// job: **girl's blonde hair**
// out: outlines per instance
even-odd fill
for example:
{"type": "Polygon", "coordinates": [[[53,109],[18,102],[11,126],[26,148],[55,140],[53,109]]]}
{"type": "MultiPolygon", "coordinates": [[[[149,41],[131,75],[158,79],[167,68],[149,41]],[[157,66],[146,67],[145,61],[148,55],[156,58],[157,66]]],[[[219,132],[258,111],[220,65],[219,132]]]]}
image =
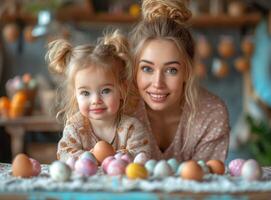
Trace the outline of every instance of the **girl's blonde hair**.
{"type": "Polygon", "coordinates": [[[188,106],[189,110],[188,131],[189,132],[191,125],[191,120],[195,117],[197,108],[197,90],[198,86],[193,73],[194,45],[194,41],[190,32],[188,28],[188,22],[191,17],[191,13],[186,7],[186,3],[181,0],[143,0],[142,7],[142,19],[134,28],[131,33],[131,38],[133,53],[134,61],[133,82],[136,86],[136,74],[139,61],[142,52],[146,45],[151,41],[156,39],[160,39],[172,41],[178,48],[183,56],[184,61],[185,65],[186,80],[184,86],[184,96],[185,102],[188,106]]]}
{"type": "Polygon", "coordinates": [[[118,118],[122,114],[128,112],[129,102],[127,91],[131,85],[129,81],[132,79],[132,68],[128,42],[125,36],[124,36],[117,30],[112,33],[107,33],[104,37],[100,38],[95,46],[91,45],[81,45],[74,47],[67,41],[62,39],[53,41],[48,44],[48,51],[45,57],[48,63],[49,70],[63,78],[58,89],[58,111],[57,118],[62,120],[66,124],[69,119],[76,113],[79,111],[76,99],[74,81],[76,73],[80,70],[90,67],[96,67],[96,68],[111,72],[114,76],[116,84],[119,88],[122,100],[120,109],[118,113],[118,118]]]}

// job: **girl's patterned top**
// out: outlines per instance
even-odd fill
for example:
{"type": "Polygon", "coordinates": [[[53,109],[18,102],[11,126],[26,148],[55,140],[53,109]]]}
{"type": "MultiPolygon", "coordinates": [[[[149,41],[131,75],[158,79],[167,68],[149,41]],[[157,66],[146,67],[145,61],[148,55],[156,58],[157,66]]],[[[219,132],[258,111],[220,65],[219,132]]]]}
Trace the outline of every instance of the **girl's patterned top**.
{"type": "MultiPolygon", "coordinates": [[[[84,151],[90,151],[94,147],[98,140],[95,134],[92,129],[90,121],[79,113],[76,113],[64,128],[63,135],[58,144],[57,154],[57,158],[65,162],[69,157],[73,157],[78,158],[84,151]]],[[[125,115],[122,116],[116,131],[116,135],[113,141],[112,145],[115,150],[128,150],[133,156],[141,152],[145,152],[148,156],[150,151],[149,140],[146,130],[140,121],[135,118],[125,115]]]]}
{"type": "MultiPolygon", "coordinates": [[[[216,96],[203,89],[200,89],[198,102],[199,104],[196,115],[193,120],[192,118],[190,131],[188,132],[187,126],[189,110],[187,104],[185,104],[183,110],[173,141],[166,150],[162,152],[159,147],[153,134],[150,134],[151,157],[158,160],[163,159],[168,159],[173,157],[180,161],[193,159],[194,160],[204,160],[217,159],[225,161],[227,154],[229,143],[229,135],[230,129],[229,125],[228,112],[226,107],[222,100],[221,100],[216,96]]],[[[134,115],[146,125],[149,133],[152,133],[150,122],[148,118],[144,102],[141,100],[134,115]]]]}

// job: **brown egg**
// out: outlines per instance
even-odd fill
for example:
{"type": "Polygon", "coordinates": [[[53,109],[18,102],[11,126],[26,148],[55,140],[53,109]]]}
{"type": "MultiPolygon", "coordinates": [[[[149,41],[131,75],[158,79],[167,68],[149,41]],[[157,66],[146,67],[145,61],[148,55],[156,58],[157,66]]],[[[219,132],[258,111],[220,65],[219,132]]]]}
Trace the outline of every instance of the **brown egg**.
{"type": "Polygon", "coordinates": [[[24,154],[20,153],[22,154],[17,154],[12,163],[12,175],[18,177],[22,177],[27,178],[33,176],[33,169],[32,164],[28,156],[24,154]]]}
{"type": "Polygon", "coordinates": [[[249,59],[248,59],[244,57],[239,57],[241,58],[236,59],[234,63],[235,68],[240,72],[242,73],[248,71],[250,67],[250,63],[249,59]]]}
{"type": "Polygon", "coordinates": [[[190,180],[201,181],[203,179],[204,173],[201,167],[196,161],[192,160],[188,161],[187,161],[182,164],[183,165],[181,171],[181,175],[180,173],[181,178],[190,180]]]}
{"type": "Polygon", "coordinates": [[[93,149],[93,153],[96,159],[98,160],[99,164],[101,164],[104,159],[109,156],[113,156],[115,153],[115,151],[113,147],[108,143],[104,141],[101,141],[97,142],[93,149]]]}
{"type": "Polygon", "coordinates": [[[9,24],[5,25],[5,27],[3,29],[3,35],[6,41],[12,43],[16,41],[18,39],[20,32],[18,25],[14,23],[9,24]]]}
{"type": "Polygon", "coordinates": [[[207,73],[206,66],[201,62],[196,62],[195,64],[194,71],[197,77],[198,76],[200,78],[205,78],[207,73]]]}
{"type": "Polygon", "coordinates": [[[28,43],[34,42],[36,38],[33,36],[32,32],[34,27],[32,26],[27,26],[26,28],[25,26],[24,33],[23,31],[25,41],[30,42],[28,43]]]}
{"type": "Polygon", "coordinates": [[[205,164],[209,167],[211,171],[211,173],[216,174],[223,175],[225,172],[225,166],[223,162],[219,160],[210,160],[205,164]]]}

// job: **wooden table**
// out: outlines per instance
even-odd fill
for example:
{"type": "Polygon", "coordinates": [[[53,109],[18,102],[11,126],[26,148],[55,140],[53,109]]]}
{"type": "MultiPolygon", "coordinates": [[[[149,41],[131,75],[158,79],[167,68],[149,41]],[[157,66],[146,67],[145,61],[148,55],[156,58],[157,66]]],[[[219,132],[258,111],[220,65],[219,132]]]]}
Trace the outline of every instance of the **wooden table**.
{"type": "Polygon", "coordinates": [[[0,119],[0,126],[3,126],[8,134],[11,136],[11,146],[12,154],[13,158],[16,154],[23,152],[24,144],[24,137],[26,133],[31,132],[57,132],[62,130],[62,125],[58,123],[57,122],[55,118],[51,116],[41,115],[35,115],[31,116],[25,116],[20,118],[14,119],[0,119]]]}

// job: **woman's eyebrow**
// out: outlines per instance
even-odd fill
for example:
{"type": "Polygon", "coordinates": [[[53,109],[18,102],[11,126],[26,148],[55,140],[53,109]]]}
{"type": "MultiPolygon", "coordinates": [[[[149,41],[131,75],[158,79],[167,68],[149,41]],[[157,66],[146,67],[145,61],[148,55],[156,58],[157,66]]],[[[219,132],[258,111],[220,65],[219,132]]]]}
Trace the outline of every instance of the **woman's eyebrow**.
{"type": "Polygon", "coordinates": [[[145,62],[153,65],[154,63],[150,61],[142,59],[143,60],[138,61],[141,62],[145,62]]]}
{"type": "Polygon", "coordinates": [[[180,65],[182,64],[178,61],[168,61],[170,62],[166,62],[165,65],[177,64],[180,65]]]}

